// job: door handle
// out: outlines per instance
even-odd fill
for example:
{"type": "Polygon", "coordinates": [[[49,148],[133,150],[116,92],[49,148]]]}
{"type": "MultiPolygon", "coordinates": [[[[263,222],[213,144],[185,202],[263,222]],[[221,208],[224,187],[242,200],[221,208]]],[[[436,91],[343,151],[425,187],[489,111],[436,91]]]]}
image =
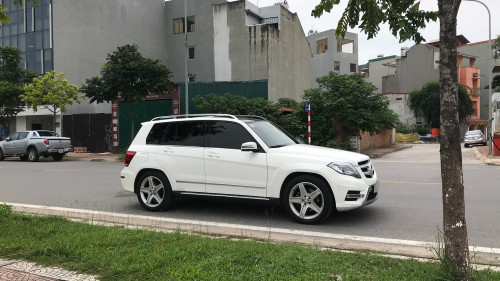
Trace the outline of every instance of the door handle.
{"type": "Polygon", "coordinates": [[[208,157],[215,158],[220,158],[220,155],[212,152],[210,152],[209,154],[208,152],[208,157]]]}
{"type": "Polygon", "coordinates": [[[175,151],[173,149],[169,149],[165,148],[164,150],[163,148],[163,151],[168,153],[172,153],[175,151]]]}

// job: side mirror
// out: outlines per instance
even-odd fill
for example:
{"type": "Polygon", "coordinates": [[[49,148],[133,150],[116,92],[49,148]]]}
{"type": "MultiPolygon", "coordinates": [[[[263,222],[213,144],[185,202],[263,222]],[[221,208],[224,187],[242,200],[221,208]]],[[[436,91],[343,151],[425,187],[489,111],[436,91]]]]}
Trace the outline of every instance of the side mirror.
{"type": "Polygon", "coordinates": [[[10,142],[10,137],[7,137],[5,140],[8,142],[9,140],[10,142]]]}
{"type": "Polygon", "coordinates": [[[241,147],[241,151],[246,151],[255,152],[259,151],[257,144],[254,142],[245,142],[247,143],[243,143],[241,147]]]}

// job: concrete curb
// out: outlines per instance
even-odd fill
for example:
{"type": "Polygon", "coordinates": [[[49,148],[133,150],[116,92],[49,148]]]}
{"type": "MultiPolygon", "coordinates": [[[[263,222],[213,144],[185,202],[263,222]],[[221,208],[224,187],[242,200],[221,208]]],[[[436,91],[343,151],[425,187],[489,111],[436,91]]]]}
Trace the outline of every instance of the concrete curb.
{"type": "Polygon", "coordinates": [[[487,155],[485,155],[479,151],[476,147],[472,147],[472,148],[477,159],[478,159],[484,163],[484,164],[491,165],[500,166],[500,158],[492,158],[487,155]]]}
{"type": "MultiPolygon", "coordinates": [[[[159,231],[181,231],[198,233],[211,236],[217,236],[242,238],[309,245],[331,249],[354,251],[359,250],[367,250],[385,254],[396,255],[414,258],[436,259],[436,255],[433,249],[434,243],[415,241],[344,235],[307,231],[303,231],[270,227],[262,227],[180,219],[151,217],[147,216],[125,214],[65,208],[9,203],[0,203],[11,205],[14,212],[39,215],[52,215],[81,220],[91,223],[104,223],[116,225],[124,225],[129,227],[153,229],[159,231]]],[[[471,257],[474,257],[473,263],[494,266],[500,266],[500,249],[493,248],[471,247],[471,257]]]]}

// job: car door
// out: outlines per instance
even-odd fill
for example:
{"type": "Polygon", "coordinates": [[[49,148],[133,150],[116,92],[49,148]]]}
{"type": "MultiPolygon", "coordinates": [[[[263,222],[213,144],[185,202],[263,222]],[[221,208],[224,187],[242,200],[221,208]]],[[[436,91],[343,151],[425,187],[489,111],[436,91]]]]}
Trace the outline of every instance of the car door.
{"type": "Polygon", "coordinates": [[[4,154],[15,154],[15,149],[16,143],[19,133],[13,133],[15,134],[11,134],[8,138],[9,140],[5,142],[3,147],[4,149],[4,154]]]}
{"type": "Polygon", "coordinates": [[[151,133],[155,129],[162,129],[154,127],[160,124],[165,132],[165,136],[156,151],[157,160],[171,182],[174,191],[201,192],[205,192],[205,176],[203,154],[204,150],[203,145],[203,135],[204,125],[203,121],[176,121],[174,122],[158,123],[153,126],[151,133]]]}
{"type": "Polygon", "coordinates": [[[27,144],[29,139],[29,132],[19,132],[18,140],[15,143],[15,150],[14,154],[21,154],[26,153],[27,144]]]}
{"type": "Polygon", "coordinates": [[[260,197],[266,197],[267,177],[267,157],[265,151],[259,152],[241,151],[241,145],[246,142],[256,142],[249,132],[241,125],[235,122],[223,121],[210,121],[206,137],[207,141],[204,154],[205,164],[206,188],[207,193],[226,195],[240,195],[260,197]]]}

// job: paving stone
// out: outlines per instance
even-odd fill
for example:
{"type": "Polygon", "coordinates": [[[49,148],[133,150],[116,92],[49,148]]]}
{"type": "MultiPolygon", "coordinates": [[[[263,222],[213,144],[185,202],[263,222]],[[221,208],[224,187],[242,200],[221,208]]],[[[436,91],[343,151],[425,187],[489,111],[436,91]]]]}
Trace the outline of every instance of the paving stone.
{"type": "Polygon", "coordinates": [[[33,280],[48,281],[52,280],[67,281],[97,281],[96,277],[80,274],[57,267],[44,267],[28,262],[16,260],[0,260],[0,281],[9,280],[15,281],[20,280],[33,280]]]}

